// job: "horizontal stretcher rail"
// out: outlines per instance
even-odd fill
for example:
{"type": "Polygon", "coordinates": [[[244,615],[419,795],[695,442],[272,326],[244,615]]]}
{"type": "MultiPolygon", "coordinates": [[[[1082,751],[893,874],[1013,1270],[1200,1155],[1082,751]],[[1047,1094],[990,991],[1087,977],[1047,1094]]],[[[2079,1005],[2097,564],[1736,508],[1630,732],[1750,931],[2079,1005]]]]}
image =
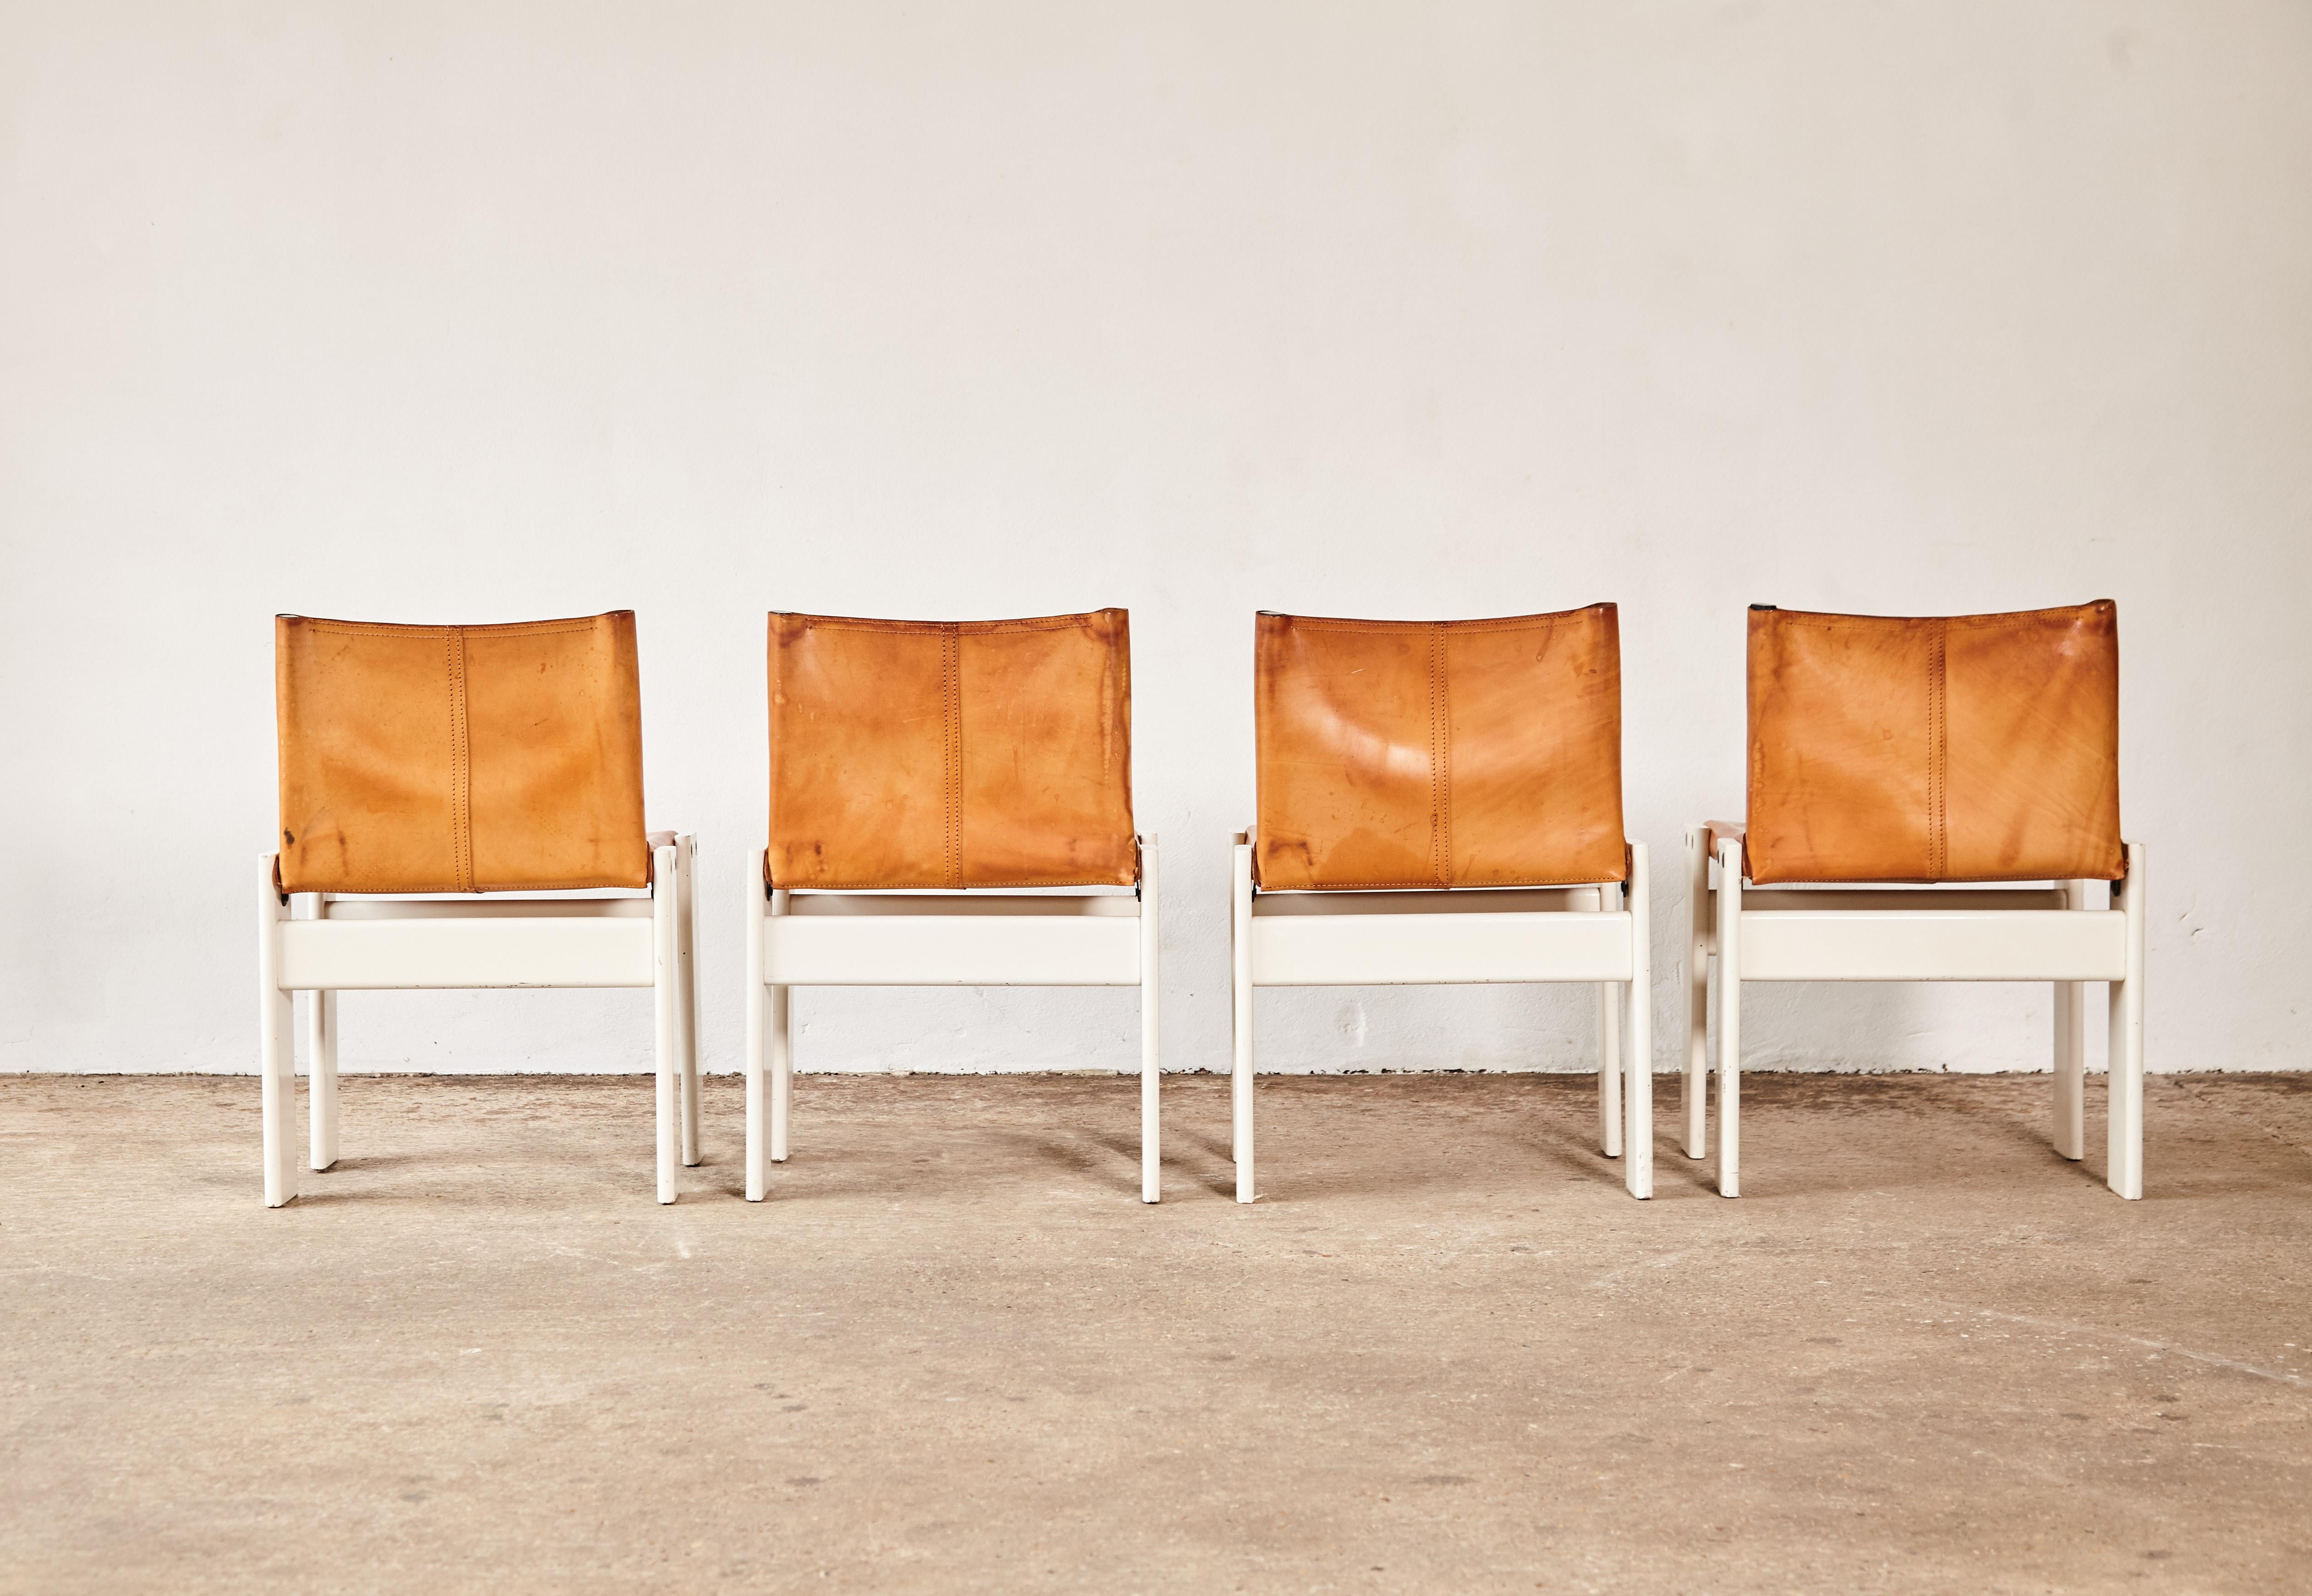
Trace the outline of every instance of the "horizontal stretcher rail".
{"type": "Polygon", "coordinates": [[[651,919],[653,902],[647,896],[612,899],[493,899],[451,900],[329,899],[323,906],[320,918],[337,922],[418,920],[542,919],[651,919]]]}
{"type": "Polygon", "coordinates": [[[1253,899],[1253,917],[1394,914],[1515,913],[1593,911],[1600,908],[1600,889],[1596,886],[1544,888],[1260,893],[1253,899]]]}
{"type": "Polygon", "coordinates": [[[2118,911],[1791,911],[1750,910],[1747,893],[1739,927],[1742,981],[2101,981],[2124,979],[2126,965],[2126,917],[2118,911]]]}
{"type": "Polygon", "coordinates": [[[1744,911],[1964,911],[2009,912],[2065,909],[2064,894],[2052,889],[1943,890],[1939,888],[1883,889],[1745,887],[1742,895],[1744,911]]]}
{"type": "MultiPolygon", "coordinates": [[[[934,913],[917,910],[888,914],[804,912],[767,915],[762,923],[764,982],[775,986],[1132,986],[1141,984],[1141,931],[1136,912],[1082,911],[934,913]]],[[[1079,900],[1119,903],[1137,911],[1132,899],[1079,900]]],[[[1065,901],[1012,899],[1009,903],[1065,901]]]]}
{"type": "Polygon", "coordinates": [[[1633,975],[1632,920],[1628,912],[1456,912],[1428,915],[1407,912],[1256,916],[1249,926],[1252,985],[1399,985],[1626,981],[1633,975]]]}
{"type": "Polygon", "coordinates": [[[466,916],[381,919],[337,918],[333,903],[332,919],[280,923],[279,987],[286,991],[554,987],[650,987],[653,981],[652,921],[646,916],[556,915],[514,917],[486,913],[466,916]]]}
{"type": "Polygon", "coordinates": [[[1137,918],[1139,899],[1129,892],[1101,895],[983,895],[880,893],[815,893],[798,891],[790,893],[786,915],[830,918],[865,918],[915,916],[953,919],[1021,917],[1074,919],[1091,917],[1137,918]]]}

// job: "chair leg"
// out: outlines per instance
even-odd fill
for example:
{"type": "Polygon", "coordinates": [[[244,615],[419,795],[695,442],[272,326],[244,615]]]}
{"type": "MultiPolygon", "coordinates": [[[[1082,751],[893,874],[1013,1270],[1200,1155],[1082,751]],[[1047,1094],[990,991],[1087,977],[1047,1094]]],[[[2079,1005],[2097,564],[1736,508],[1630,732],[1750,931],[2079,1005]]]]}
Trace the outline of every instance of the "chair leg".
{"type": "Polygon", "coordinates": [[[1704,830],[1697,827],[1686,832],[1689,922],[1689,936],[1682,967],[1686,985],[1685,1060],[1680,1086],[1684,1155],[1697,1161],[1707,1155],[1706,1115],[1708,1068],[1707,1045],[1710,913],[1712,909],[1704,830]]]}
{"type": "Polygon", "coordinates": [[[287,909],[276,887],[276,855],[261,856],[258,896],[258,972],[264,1204],[270,1208],[283,1206],[298,1195],[293,1122],[293,1002],[292,995],[279,987],[280,926],[287,909]]]}
{"type": "MultiPolygon", "coordinates": [[[[1623,983],[1601,982],[1596,986],[1596,1011],[1598,1042],[1598,1140],[1603,1156],[1611,1159],[1623,1156],[1622,1034],[1623,983]]],[[[1618,889],[1601,885],[1597,891],[1596,910],[1602,912],[1614,911],[1618,889]]]]}
{"type": "MultiPolygon", "coordinates": [[[[792,1019],[792,988],[784,984],[766,988],[768,1044],[770,1054],[771,1162],[783,1163],[789,1158],[793,1041],[792,1019]]],[[[770,895],[768,913],[776,917],[788,912],[790,898],[786,890],[775,890],[770,895]]]]}
{"type": "Polygon", "coordinates": [[[1645,845],[1630,844],[1629,883],[1623,900],[1631,918],[1633,979],[1623,988],[1626,1007],[1621,1039],[1627,1077],[1625,1096],[1627,1122],[1624,1142],[1625,1187],[1633,1197],[1643,1199],[1652,1196],[1652,1095],[1649,867],[1645,845]]]}
{"type": "Polygon", "coordinates": [[[694,952],[696,910],[695,878],[695,836],[683,835],[677,842],[678,877],[678,1002],[677,1012],[681,1072],[681,1164],[696,1167],[702,1158],[700,1133],[701,1110],[696,990],[694,952]]]}
{"type": "Polygon", "coordinates": [[[2108,1015],[2107,1184],[2122,1198],[2139,1200],[2142,1196],[2143,1022],[2146,919],[2143,845],[2126,844],[2126,876],[2113,888],[2126,919],[2126,979],[2109,984],[2108,1015]]]}
{"type": "Polygon", "coordinates": [[[1739,1051],[1741,981],[1738,942],[1741,898],[1741,842],[1729,838],[1720,842],[1721,884],[1716,897],[1719,984],[1718,1007],[1719,1140],[1718,1172],[1720,1195],[1730,1198],[1739,1195],[1739,1051]]]}
{"type": "Polygon", "coordinates": [[[1236,1198],[1240,1204],[1256,1201],[1254,1089],[1255,1073],[1251,933],[1253,893],[1250,845],[1239,843],[1233,849],[1231,932],[1233,1056],[1231,1083],[1232,1149],[1236,1173],[1236,1198]]]}
{"type": "MultiPolygon", "coordinates": [[[[2060,1156],[2075,1161],[2084,1157],[2084,1073],[2086,1045],[2086,982],[2060,981],[2054,983],[2054,1029],[2052,1145],[2060,1156]]],[[[2065,884],[2065,908],[2075,911],[2086,909],[2087,882],[2074,881],[2065,884]]]]}
{"type": "Polygon", "coordinates": [[[746,885],[745,966],[745,1199],[751,1202],[761,1202],[766,1195],[765,1144],[765,1033],[766,990],[764,980],[763,921],[766,907],[763,850],[756,850],[751,857],[746,885]]]}
{"type": "Polygon", "coordinates": [[[1142,1016],[1141,1118],[1142,1195],[1144,1203],[1157,1203],[1161,1196],[1160,1148],[1160,935],[1157,837],[1144,837],[1140,843],[1140,929],[1142,1016]]]}
{"type": "Polygon", "coordinates": [[[338,1158],[338,1124],[337,1029],[337,994],[334,991],[316,991],[310,993],[307,1023],[309,1072],[309,1158],[311,1168],[317,1172],[330,1169],[338,1158]]]}
{"type": "Polygon", "coordinates": [[[676,1171],[679,1148],[678,1083],[679,1073],[678,887],[677,848],[671,843],[654,850],[652,882],[653,975],[655,1050],[656,1196],[661,1205],[676,1200],[676,1171]]]}
{"type": "Polygon", "coordinates": [[[1623,1157],[1622,1018],[1626,1003],[1625,983],[1601,982],[1597,984],[1595,1007],[1598,1035],[1598,1137],[1601,1154],[1607,1158],[1623,1157]]]}

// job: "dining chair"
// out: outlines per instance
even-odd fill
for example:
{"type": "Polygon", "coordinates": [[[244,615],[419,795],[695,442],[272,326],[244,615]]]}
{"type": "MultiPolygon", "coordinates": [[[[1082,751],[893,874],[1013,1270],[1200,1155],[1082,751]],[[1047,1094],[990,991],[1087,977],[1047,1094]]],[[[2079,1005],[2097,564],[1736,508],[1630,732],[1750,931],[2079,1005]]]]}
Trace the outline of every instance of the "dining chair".
{"type": "Polygon", "coordinates": [[[279,845],[259,858],[258,929],[265,1203],[278,1208],[296,1196],[293,992],[308,991],[309,1158],[315,1172],[338,1159],[337,994],[344,990],[505,988],[652,988],[655,997],[657,1200],[674,1201],[675,1162],[698,1163],[699,1131],[690,835],[644,830],[637,657],[631,610],[581,618],[477,626],[402,625],[281,615],[276,618],[279,845]]]}
{"type": "Polygon", "coordinates": [[[1108,609],[1057,617],[958,623],[912,622],[772,613],[768,624],[769,777],[768,846],[752,855],[747,880],[747,1199],[766,1197],[766,1164],[788,1159],[793,1050],[793,987],[1131,986],[1141,990],[1141,1198],[1160,1199],[1157,838],[1135,834],[1132,806],[1130,655],[1127,612],[1108,609]]]}
{"type": "Polygon", "coordinates": [[[1256,1200],[1254,991],[1283,986],[1573,982],[1596,986],[1599,1027],[1599,1144],[1607,1157],[1622,1157],[1631,1195],[1652,1194],[1648,862],[1644,844],[1625,840],[1622,807],[1620,667],[1616,606],[1604,604],[1554,614],[1448,622],[1338,620],[1262,612],[1256,619],[1257,820],[1235,836],[1232,875],[1233,1153],[1238,1201],[1256,1200]]]}
{"type": "Polygon", "coordinates": [[[2118,667],[2115,605],[2100,601],[2079,606],[2008,614],[1913,618],[1817,614],[1753,606],[1748,615],[1747,810],[1744,822],[1706,822],[1686,833],[1690,912],[1683,1123],[1686,1156],[1704,1158],[1712,961],[1716,961],[1715,1056],[1719,1096],[1718,1190],[1739,1194],[1741,989],[1748,981],[2049,981],[2054,990],[2053,1146],[2065,1159],[2082,1158],[2087,983],[2108,984],[2107,1185],[2124,1199],[2141,1197],[2145,913],[2143,844],[2122,841],[2117,786],[2118,667]]]}

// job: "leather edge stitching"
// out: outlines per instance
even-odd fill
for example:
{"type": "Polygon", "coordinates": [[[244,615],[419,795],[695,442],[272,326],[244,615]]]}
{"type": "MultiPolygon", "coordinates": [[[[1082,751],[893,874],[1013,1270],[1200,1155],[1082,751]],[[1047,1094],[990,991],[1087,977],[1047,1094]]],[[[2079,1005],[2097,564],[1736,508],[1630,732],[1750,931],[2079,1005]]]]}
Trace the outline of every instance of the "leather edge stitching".
{"type": "Polygon", "coordinates": [[[1382,634],[1433,629],[1466,632],[1500,632],[1547,631],[1562,625],[1578,624],[1592,615],[1590,608],[1555,613],[1536,617],[1512,617],[1436,621],[1364,621],[1300,616],[1278,617],[1295,630],[1382,634]]]}
{"type": "Polygon", "coordinates": [[[504,623],[464,626],[331,621],[300,617],[294,624],[302,629],[351,635],[381,635],[398,634],[416,638],[455,632],[496,636],[565,634],[596,631],[601,616],[575,622],[504,623]]]}
{"type": "Polygon", "coordinates": [[[1087,624],[1117,611],[1102,610],[1060,616],[998,621],[953,622],[882,620],[866,618],[791,615],[782,612],[770,612],[775,617],[801,621],[800,631],[826,630],[865,632],[920,636],[953,633],[973,636],[1011,632],[1052,632],[1090,629],[1087,624]]]}

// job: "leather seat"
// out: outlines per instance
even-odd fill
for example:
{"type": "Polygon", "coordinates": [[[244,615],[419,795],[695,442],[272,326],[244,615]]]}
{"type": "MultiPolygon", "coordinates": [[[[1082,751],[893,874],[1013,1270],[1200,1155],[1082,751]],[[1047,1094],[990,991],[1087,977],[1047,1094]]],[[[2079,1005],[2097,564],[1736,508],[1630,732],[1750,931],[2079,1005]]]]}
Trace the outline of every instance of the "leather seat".
{"type": "Polygon", "coordinates": [[[1130,653],[1127,613],[1115,608],[1077,615],[991,622],[910,622],[772,613],[768,627],[770,803],[766,874],[774,887],[833,890],[1130,885],[1139,878],[1131,789],[1130,653]]]}
{"type": "Polygon", "coordinates": [[[481,626],[401,625],[280,615],[276,621],[280,803],[279,883],[285,893],[429,894],[647,886],[651,873],[644,813],[638,667],[632,611],[580,618],[481,626]]]}
{"type": "Polygon", "coordinates": [[[1621,700],[1616,606],[1603,604],[1562,613],[1455,622],[1358,621],[1263,613],[1257,617],[1256,728],[1258,789],[1254,868],[1264,892],[1536,885],[1621,882],[1627,869],[1621,791],[1621,700]]]}
{"type": "Polygon", "coordinates": [[[2115,605],[2107,600],[2060,609],[1949,617],[1905,618],[1818,614],[1753,606],[1748,625],[1748,760],[1745,871],[1754,883],[2117,879],[2124,874],[2117,797],[2118,679],[2115,605]]]}

